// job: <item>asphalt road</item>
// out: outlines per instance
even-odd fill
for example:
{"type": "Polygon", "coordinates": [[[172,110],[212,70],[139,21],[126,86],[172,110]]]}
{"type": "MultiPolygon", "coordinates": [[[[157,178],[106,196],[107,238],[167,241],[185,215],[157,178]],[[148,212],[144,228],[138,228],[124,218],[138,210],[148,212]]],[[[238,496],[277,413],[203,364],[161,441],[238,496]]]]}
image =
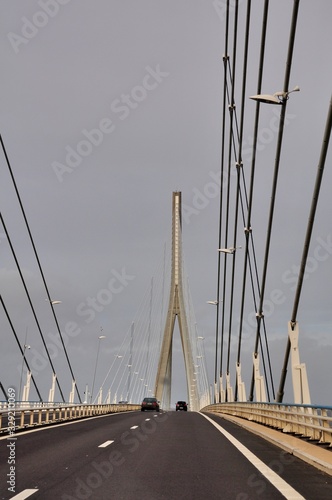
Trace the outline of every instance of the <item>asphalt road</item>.
{"type": "Polygon", "coordinates": [[[219,417],[212,417],[217,427],[203,415],[192,412],[166,412],[134,412],[104,416],[17,434],[15,441],[13,437],[0,440],[0,498],[59,500],[87,499],[98,500],[115,500],[200,499],[233,499],[237,500],[299,498],[319,500],[332,499],[332,478],[253,434],[219,417]],[[8,490],[11,479],[16,493],[8,490]]]}

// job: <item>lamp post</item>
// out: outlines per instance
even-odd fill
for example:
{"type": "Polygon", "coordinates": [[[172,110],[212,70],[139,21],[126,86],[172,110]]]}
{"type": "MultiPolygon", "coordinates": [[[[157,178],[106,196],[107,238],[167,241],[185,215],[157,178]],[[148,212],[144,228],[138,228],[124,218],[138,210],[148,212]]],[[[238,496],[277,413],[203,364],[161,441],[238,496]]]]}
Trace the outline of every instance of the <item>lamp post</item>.
{"type": "Polygon", "coordinates": [[[63,302],[59,300],[51,300],[45,299],[45,301],[46,301],[53,305],[61,304],[63,302]]]}
{"type": "Polygon", "coordinates": [[[237,249],[241,249],[243,247],[239,246],[238,247],[222,248],[218,249],[218,251],[223,253],[230,254],[234,254],[237,249]]]}
{"type": "Polygon", "coordinates": [[[250,96],[250,99],[260,102],[271,104],[282,105],[286,101],[289,99],[289,94],[296,91],[300,91],[300,90],[299,86],[295,86],[293,90],[289,91],[280,91],[276,92],[272,95],[268,94],[260,94],[252,96],[250,96]]]}
{"type": "MultiPolygon", "coordinates": [[[[272,100],[272,104],[278,104],[277,100],[281,100],[281,107],[275,158],[269,215],[268,218],[268,227],[266,239],[262,277],[260,287],[260,295],[259,299],[256,334],[254,350],[254,359],[256,360],[258,356],[258,352],[260,336],[261,318],[262,318],[267,272],[271,238],[275,202],[278,179],[281,151],[286,114],[287,102],[290,91],[288,91],[293,54],[299,4],[299,0],[294,0],[288,47],[287,58],[284,78],[283,91],[275,93],[272,100]]],[[[249,401],[253,401],[254,394],[255,372],[255,365],[254,363],[250,390],[249,401]]],[[[256,100],[265,102],[271,103],[271,98],[266,100],[266,95],[251,96],[256,100]]],[[[295,87],[291,92],[300,90],[299,87],[295,87]]],[[[246,227],[250,228],[250,220],[246,227]]],[[[258,105],[255,110],[259,110],[258,105]]]]}
{"type": "Polygon", "coordinates": [[[101,334],[98,338],[98,345],[96,359],[95,365],[94,374],[93,380],[91,393],[90,398],[90,403],[92,403],[92,400],[94,388],[96,373],[98,360],[100,347],[100,342],[101,340],[106,338],[106,336],[102,335],[101,334]]]}

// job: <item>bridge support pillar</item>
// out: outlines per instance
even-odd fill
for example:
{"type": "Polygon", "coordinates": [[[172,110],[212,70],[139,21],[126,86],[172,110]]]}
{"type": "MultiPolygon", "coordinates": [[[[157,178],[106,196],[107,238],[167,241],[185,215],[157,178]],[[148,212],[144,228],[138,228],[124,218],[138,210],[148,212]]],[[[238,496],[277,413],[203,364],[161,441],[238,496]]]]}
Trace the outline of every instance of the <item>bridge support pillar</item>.
{"type": "Polygon", "coordinates": [[[225,402],[226,400],[225,395],[226,397],[225,393],[225,390],[223,384],[223,376],[220,376],[220,402],[225,402]]]}
{"type": "Polygon", "coordinates": [[[106,404],[110,404],[111,402],[111,395],[110,388],[107,394],[106,403],[106,404]]]}
{"type": "Polygon", "coordinates": [[[247,401],[246,394],[245,385],[241,377],[241,365],[239,362],[236,367],[237,380],[238,394],[238,401],[241,402],[245,402],[247,401]]]}
{"type": "Polygon", "coordinates": [[[230,373],[227,373],[226,376],[226,384],[227,398],[227,402],[234,402],[234,398],[233,389],[231,385],[230,378],[230,373]]]}
{"type": "Polygon", "coordinates": [[[254,373],[255,389],[256,395],[256,402],[267,402],[265,387],[264,378],[260,373],[260,369],[259,364],[260,362],[259,357],[259,353],[254,353],[253,355],[254,373]]]}
{"type": "Polygon", "coordinates": [[[300,362],[300,358],[298,345],[299,327],[297,322],[288,322],[288,333],[291,345],[291,356],[292,378],[293,383],[294,403],[297,404],[311,404],[311,401],[309,387],[306,369],[306,365],[300,362]]]}
{"type": "Polygon", "coordinates": [[[69,395],[69,403],[74,403],[74,399],[75,389],[76,383],[74,379],[72,382],[72,387],[71,391],[69,395]]]}
{"type": "Polygon", "coordinates": [[[22,401],[29,401],[30,382],[31,378],[31,371],[29,371],[28,370],[27,375],[26,383],[23,388],[22,401]]]}
{"type": "Polygon", "coordinates": [[[214,386],[214,403],[218,403],[221,402],[220,399],[220,395],[218,389],[217,383],[215,383],[214,386]]]}
{"type": "Polygon", "coordinates": [[[57,378],[56,374],[53,373],[52,376],[52,383],[51,387],[49,391],[49,394],[48,401],[52,403],[54,402],[55,388],[56,378],[57,378]]]}

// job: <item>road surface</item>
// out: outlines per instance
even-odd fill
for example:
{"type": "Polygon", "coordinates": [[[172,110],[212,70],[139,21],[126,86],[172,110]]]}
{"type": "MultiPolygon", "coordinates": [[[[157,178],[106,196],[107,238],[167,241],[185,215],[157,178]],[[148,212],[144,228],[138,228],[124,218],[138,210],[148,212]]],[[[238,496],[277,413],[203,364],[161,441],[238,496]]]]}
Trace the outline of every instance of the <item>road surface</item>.
{"type": "Polygon", "coordinates": [[[131,412],[97,417],[25,432],[0,439],[0,499],[5,500],[11,498],[18,500],[28,499],[63,500],[85,499],[98,500],[149,500],[166,499],[211,500],[216,499],[255,500],[294,499],[320,500],[332,498],[332,478],[253,434],[218,416],[204,415],[194,412],[162,412],[131,412]]]}

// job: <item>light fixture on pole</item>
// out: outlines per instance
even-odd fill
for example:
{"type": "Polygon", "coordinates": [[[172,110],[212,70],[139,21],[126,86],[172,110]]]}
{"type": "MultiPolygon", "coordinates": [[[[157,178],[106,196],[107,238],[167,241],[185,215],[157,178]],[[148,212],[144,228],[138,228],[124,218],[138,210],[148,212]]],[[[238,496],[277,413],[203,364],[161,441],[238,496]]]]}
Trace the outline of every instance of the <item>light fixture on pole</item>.
{"type": "Polygon", "coordinates": [[[266,94],[260,94],[252,96],[250,96],[250,99],[260,102],[266,103],[269,104],[275,104],[280,105],[284,103],[289,98],[289,94],[296,91],[300,91],[300,87],[296,86],[293,90],[289,91],[286,92],[282,91],[277,92],[272,95],[266,94]]]}
{"type": "Polygon", "coordinates": [[[44,300],[48,302],[52,305],[61,304],[62,302],[63,301],[57,300],[51,300],[51,301],[47,299],[44,300]]]}
{"type": "Polygon", "coordinates": [[[237,249],[241,249],[243,247],[239,246],[238,247],[222,248],[218,249],[219,252],[230,254],[234,254],[237,249]]]}
{"type": "Polygon", "coordinates": [[[98,344],[96,360],[95,364],[94,375],[93,380],[91,393],[90,398],[90,403],[92,403],[93,392],[94,390],[95,381],[97,366],[99,354],[100,346],[100,340],[104,339],[107,337],[103,335],[100,335],[98,338],[98,344]]]}
{"type": "Polygon", "coordinates": [[[206,302],[208,303],[206,304],[217,305],[218,305],[219,302],[223,302],[221,301],[214,300],[210,300],[206,302]]]}

